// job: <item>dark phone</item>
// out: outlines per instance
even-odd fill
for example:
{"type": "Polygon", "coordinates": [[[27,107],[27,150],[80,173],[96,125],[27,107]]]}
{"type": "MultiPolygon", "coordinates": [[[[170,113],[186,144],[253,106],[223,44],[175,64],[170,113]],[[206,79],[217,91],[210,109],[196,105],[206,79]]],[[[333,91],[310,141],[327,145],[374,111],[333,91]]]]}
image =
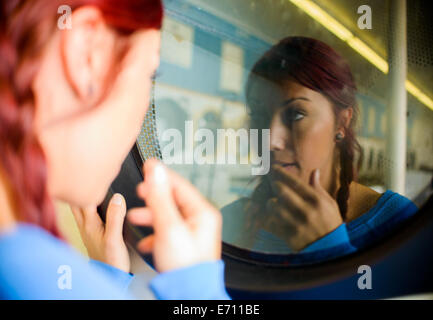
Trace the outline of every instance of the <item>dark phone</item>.
{"type": "MultiPolygon", "coordinates": [[[[145,202],[137,196],[136,190],[136,186],[143,181],[143,175],[141,171],[141,159],[136,144],[134,146],[123,163],[120,171],[118,175],[111,185],[102,203],[96,208],[103,221],[105,222],[106,212],[109,202],[115,193],[120,193],[124,196],[128,210],[132,208],[145,206],[145,202]]],[[[153,233],[153,228],[149,227],[140,227],[133,225],[126,220],[124,226],[124,238],[127,244],[135,248],[138,241],[144,237],[153,233]]],[[[141,255],[152,267],[153,264],[151,255],[141,255]]]]}

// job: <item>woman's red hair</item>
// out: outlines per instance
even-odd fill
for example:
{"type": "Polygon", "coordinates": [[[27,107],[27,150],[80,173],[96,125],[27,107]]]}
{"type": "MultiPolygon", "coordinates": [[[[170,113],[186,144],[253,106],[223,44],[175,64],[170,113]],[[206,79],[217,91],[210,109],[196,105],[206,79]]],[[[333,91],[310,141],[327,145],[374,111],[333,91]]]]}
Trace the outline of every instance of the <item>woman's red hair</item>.
{"type": "Polygon", "coordinates": [[[140,29],[150,28],[161,29],[163,10],[161,0],[21,0],[7,0],[0,3],[0,166],[5,175],[13,196],[12,200],[16,211],[16,218],[20,221],[36,224],[44,228],[56,236],[60,236],[56,223],[54,207],[47,190],[47,169],[43,151],[39,143],[34,130],[33,121],[35,108],[33,93],[31,87],[34,77],[38,70],[40,57],[43,48],[51,36],[57,29],[57,20],[60,16],[57,11],[59,6],[68,5],[73,10],[81,6],[91,5],[100,9],[107,24],[123,34],[128,34],[140,29]]]}

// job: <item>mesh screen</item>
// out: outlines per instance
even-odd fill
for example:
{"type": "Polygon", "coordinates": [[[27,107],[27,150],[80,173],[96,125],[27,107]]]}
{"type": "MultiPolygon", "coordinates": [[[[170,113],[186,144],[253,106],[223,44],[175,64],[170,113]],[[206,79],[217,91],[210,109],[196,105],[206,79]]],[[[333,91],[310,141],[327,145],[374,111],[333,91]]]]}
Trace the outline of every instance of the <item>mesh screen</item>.
{"type": "Polygon", "coordinates": [[[142,125],[141,131],[137,139],[137,144],[142,160],[144,161],[150,158],[154,158],[162,160],[162,156],[159,145],[156,125],[156,110],[155,105],[156,104],[152,103],[146,115],[142,125]]]}

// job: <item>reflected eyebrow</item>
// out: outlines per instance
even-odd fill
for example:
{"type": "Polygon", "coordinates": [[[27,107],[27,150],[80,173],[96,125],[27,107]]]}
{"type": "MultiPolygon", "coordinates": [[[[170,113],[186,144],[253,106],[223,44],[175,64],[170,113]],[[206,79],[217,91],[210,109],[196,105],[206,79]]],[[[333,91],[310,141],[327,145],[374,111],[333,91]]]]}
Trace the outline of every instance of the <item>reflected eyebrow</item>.
{"type": "Polygon", "coordinates": [[[296,97],[294,98],[293,98],[286,100],[281,103],[282,106],[285,106],[292,103],[293,102],[297,100],[300,100],[311,101],[311,100],[305,97],[296,97]]]}

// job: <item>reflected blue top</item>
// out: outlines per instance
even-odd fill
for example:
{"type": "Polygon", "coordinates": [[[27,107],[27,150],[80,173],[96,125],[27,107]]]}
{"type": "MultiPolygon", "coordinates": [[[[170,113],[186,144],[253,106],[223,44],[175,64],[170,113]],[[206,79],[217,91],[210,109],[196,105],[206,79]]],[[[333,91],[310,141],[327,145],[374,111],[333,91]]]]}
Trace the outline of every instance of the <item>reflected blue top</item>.
{"type": "MultiPolygon", "coordinates": [[[[128,293],[128,287],[134,275],[125,272],[101,262],[91,260],[90,263],[68,245],[37,226],[26,224],[19,224],[12,230],[0,233],[0,299],[130,299],[134,298],[128,293]]],[[[157,275],[150,283],[150,287],[157,299],[229,299],[224,286],[224,265],[221,260],[216,262],[203,263],[157,275]]]]}
{"type": "Polygon", "coordinates": [[[247,199],[240,199],[230,204],[222,209],[224,219],[223,230],[223,240],[228,243],[260,252],[279,254],[293,254],[292,263],[309,263],[321,261],[353,252],[378,240],[414,214],[418,209],[412,201],[403,196],[393,192],[388,189],[379,199],[374,207],[359,217],[347,223],[343,223],[337,229],[316,241],[305,248],[300,252],[296,254],[287,246],[286,242],[270,232],[261,229],[254,235],[240,235],[236,230],[241,230],[240,225],[245,222],[246,215],[243,211],[243,206],[247,199]],[[254,238],[251,244],[251,237],[254,238]],[[238,219],[234,219],[235,215],[238,219]]]}

